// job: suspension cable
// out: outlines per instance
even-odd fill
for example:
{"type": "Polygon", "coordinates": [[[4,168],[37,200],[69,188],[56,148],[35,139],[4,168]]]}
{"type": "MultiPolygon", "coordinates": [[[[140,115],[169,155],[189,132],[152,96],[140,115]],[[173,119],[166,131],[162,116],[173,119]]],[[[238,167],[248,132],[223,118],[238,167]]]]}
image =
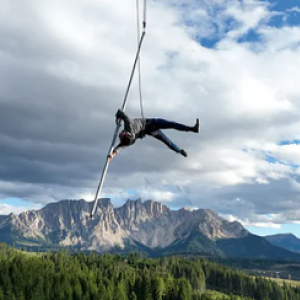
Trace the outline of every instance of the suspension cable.
{"type": "MultiPolygon", "coordinates": [[[[142,89],[141,70],[141,58],[139,55],[138,64],[138,81],[139,93],[140,105],[141,117],[144,118],[144,111],[142,93],[142,89]]],[[[140,13],[139,0],[136,0],[136,11],[137,31],[137,43],[139,43],[140,35],[140,13]]],[[[142,24],[143,28],[143,32],[145,31],[146,23],[146,0],[144,0],[143,20],[142,24]]]]}

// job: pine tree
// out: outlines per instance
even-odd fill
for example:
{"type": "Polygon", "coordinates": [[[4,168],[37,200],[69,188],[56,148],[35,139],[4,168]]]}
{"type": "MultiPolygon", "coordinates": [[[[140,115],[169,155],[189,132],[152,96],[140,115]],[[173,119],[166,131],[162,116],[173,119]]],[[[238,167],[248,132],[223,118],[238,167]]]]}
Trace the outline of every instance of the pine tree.
{"type": "Polygon", "coordinates": [[[126,293],[125,286],[124,288],[124,284],[123,282],[119,282],[115,290],[113,299],[116,300],[126,300],[128,299],[126,293]]]}
{"type": "MultiPolygon", "coordinates": [[[[79,281],[78,280],[75,284],[73,292],[73,299],[76,300],[81,300],[82,294],[82,289],[79,281]]],[[[59,297],[58,299],[60,299],[59,297]]]]}
{"type": "Polygon", "coordinates": [[[166,290],[165,284],[163,279],[159,277],[156,277],[153,282],[153,299],[156,300],[162,300],[162,299],[165,294],[165,290],[166,290]]]}
{"type": "Polygon", "coordinates": [[[137,300],[137,297],[134,291],[132,291],[130,295],[129,300],[137,300]]]}
{"type": "Polygon", "coordinates": [[[178,295],[178,300],[191,300],[192,298],[192,292],[191,287],[188,281],[184,278],[180,278],[178,281],[178,288],[179,286],[178,295]]]}
{"type": "Polygon", "coordinates": [[[152,300],[152,295],[151,280],[150,276],[147,273],[143,275],[142,282],[142,289],[141,289],[143,293],[142,296],[141,300],[152,300]]]}

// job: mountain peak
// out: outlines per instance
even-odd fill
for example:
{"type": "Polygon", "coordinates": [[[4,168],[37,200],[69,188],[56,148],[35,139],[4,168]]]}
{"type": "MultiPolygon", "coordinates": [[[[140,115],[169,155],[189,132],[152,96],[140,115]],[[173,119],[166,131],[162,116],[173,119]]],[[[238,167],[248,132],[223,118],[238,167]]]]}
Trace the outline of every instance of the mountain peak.
{"type": "Polygon", "coordinates": [[[279,240],[280,239],[298,239],[294,234],[290,233],[279,233],[277,234],[264,236],[264,238],[273,239],[279,240]]]}
{"type": "Polygon", "coordinates": [[[98,206],[107,207],[112,206],[111,199],[109,198],[101,198],[99,199],[98,200],[97,206],[98,204],[98,206]]]}

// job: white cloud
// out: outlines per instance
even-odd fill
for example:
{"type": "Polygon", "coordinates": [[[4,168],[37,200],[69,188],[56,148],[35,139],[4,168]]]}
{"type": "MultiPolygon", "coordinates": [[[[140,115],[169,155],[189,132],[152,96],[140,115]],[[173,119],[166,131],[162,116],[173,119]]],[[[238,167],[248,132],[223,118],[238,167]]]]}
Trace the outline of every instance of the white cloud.
{"type": "Polygon", "coordinates": [[[300,12],[300,8],[297,6],[292,7],[291,9],[287,9],[287,12],[300,12]]]}
{"type": "Polygon", "coordinates": [[[281,225],[280,224],[268,223],[253,223],[249,222],[251,223],[241,223],[245,226],[252,226],[261,228],[265,228],[280,229],[281,227],[281,225]]]}
{"type": "Polygon", "coordinates": [[[28,206],[23,206],[25,207],[19,206],[15,206],[7,204],[1,204],[0,202],[0,215],[8,215],[12,213],[15,214],[19,214],[26,211],[33,209],[40,209],[41,207],[41,205],[33,205],[35,204],[28,206]]]}
{"type": "MultiPolygon", "coordinates": [[[[162,201],[176,207],[185,205],[215,209],[221,213],[234,215],[242,220],[248,217],[248,224],[266,224],[266,220],[255,220],[255,216],[282,212],[281,221],[288,220],[291,205],[298,207],[297,190],[299,170],[291,165],[299,164],[298,145],[279,145],[280,141],[300,139],[299,127],[300,99],[299,83],[300,71],[299,26],[275,28],[267,22],[274,15],[267,1],[250,1],[220,0],[216,1],[148,1],[147,16],[147,32],[141,58],[144,107],[147,117],[163,117],[192,125],[196,117],[201,117],[201,135],[168,131],[168,135],[190,155],[187,159],[170,151],[163,145],[149,137],[120,153],[112,162],[104,186],[103,194],[115,197],[117,203],[133,196],[162,201]],[[238,39],[251,29],[255,30],[261,39],[238,44],[238,39]],[[199,43],[203,37],[217,40],[216,48],[206,48],[199,43]],[[265,161],[265,153],[280,160],[273,164],[265,161]],[[233,207],[236,198],[240,198],[237,207],[233,207]]],[[[114,130],[114,113],[121,106],[136,49],[135,8],[129,0],[101,1],[60,1],[44,2],[32,0],[25,3],[7,0],[2,3],[7,14],[0,13],[0,44],[0,75],[2,79],[0,93],[0,145],[2,153],[0,160],[1,197],[14,196],[40,203],[67,198],[85,198],[92,199],[114,130]]],[[[131,116],[139,116],[139,104],[136,81],[134,81],[127,109],[131,116]]]]}
{"type": "Polygon", "coordinates": [[[296,165],[300,165],[300,152],[299,154],[300,149],[300,145],[296,144],[281,145],[275,144],[269,144],[265,146],[264,150],[274,157],[279,160],[286,161],[287,163],[291,163],[296,165]]]}
{"type": "MultiPolygon", "coordinates": [[[[282,28],[264,27],[258,30],[263,37],[265,41],[265,45],[269,50],[272,53],[280,51],[286,50],[286,52],[282,52],[282,55],[284,55],[288,52],[293,52],[295,50],[299,49],[300,28],[296,26],[291,27],[287,26],[282,28]]],[[[294,67],[289,65],[288,65],[288,67],[294,67]]]]}
{"type": "Polygon", "coordinates": [[[240,24],[233,30],[228,33],[227,37],[234,38],[238,38],[247,33],[251,29],[256,29],[260,22],[269,20],[272,14],[267,8],[268,6],[268,2],[265,2],[248,0],[246,1],[232,1],[230,5],[226,6],[225,15],[232,18],[240,24]]]}

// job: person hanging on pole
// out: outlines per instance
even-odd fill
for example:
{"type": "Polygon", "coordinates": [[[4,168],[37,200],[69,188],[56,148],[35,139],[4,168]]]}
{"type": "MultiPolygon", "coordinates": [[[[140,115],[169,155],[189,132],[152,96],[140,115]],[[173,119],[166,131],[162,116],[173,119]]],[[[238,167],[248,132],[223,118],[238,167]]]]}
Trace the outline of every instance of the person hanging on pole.
{"type": "Polygon", "coordinates": [[[198,117],[194,126],[189,126],[164,119],[158,118],[137,118],[131,119],[126,113],[119,109],[116,114],[116,121],[117,125],[120,120],[123,120],[124,124],[124,130],[120,132],[119,136],[120,142],[114,149],[108,157],[111,160],[120,150],[133,144],[134,144],[137,139],[141,139],[148,135],[153,137],[159,140],[168,146],[172,150],[186,157],[188,156],[185,150],[181,149],[176,145],[163,133],[161,129],[173,129],[181,131],[199,133],[200,123],[198,117]]]}

